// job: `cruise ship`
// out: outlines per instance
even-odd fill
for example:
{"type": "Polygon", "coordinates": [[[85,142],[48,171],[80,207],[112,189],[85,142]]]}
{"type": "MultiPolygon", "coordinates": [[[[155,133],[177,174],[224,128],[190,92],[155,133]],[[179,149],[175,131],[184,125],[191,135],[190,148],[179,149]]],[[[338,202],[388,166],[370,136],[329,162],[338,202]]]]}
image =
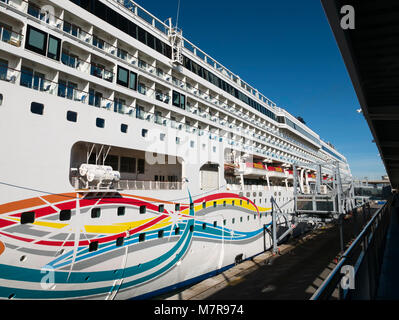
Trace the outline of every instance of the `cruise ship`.
{"type": "MultiPolygon", "coordinates": [[[[0,150],[0,298],[6,299],[146,299],[206,278],[267,250],[272,246],[271,229],[272,200],[284,214],[294,211],[293,192],[294,169],[304,190],[311,190],[316,174],[313,164],[324,162],[338,163],[341,175],[351,177],[350,168],[344,156],[307,126],[185,38],[182,31],[173,25],[171,18],[163,21],[131,0],[0,0],[0,150]]],[[[332,179],[333,171],[323,170],[323,180],[332,179]]],[[[291,222],[282,217],[278,223],[283,226],[291,222]]]]}

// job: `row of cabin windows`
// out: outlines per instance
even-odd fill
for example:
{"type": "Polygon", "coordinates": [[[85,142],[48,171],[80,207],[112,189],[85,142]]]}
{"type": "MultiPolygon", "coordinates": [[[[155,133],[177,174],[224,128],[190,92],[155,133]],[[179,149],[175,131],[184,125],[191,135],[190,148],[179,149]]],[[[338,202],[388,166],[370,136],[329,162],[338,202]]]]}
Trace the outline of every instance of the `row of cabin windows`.
{"type": "MultiPolygon", "coordinates": [[[[33,114],[42,115],[44,114],[44,104],[35,102],[31,102],[31,111],[33,114]]],[[[71,122],[77,122],[77,116],[78,116],[77,112],[68,110],[66,115],[66,119],[71,122]]],[[[105,126],[105,119],[100,118],[96,118],[96,126],[100,128],[104,128],[105,126]]],[[[120,129],[122,133],[127,133],[128,129],[128,125],[126,124],[121,124],[121,125],[120,129]]]]}
{"type": "Polygon", "coordinates": [[[230,85],[226,82],[209,71],[196,63],[187,57],[183,55],[183,63],[184,67],[211,83],[238,99],[242,101],[263,114],[276,121],[277,119],[275,114],[271,111],[259,103],[254,100],[250,98],[239,90],[230,85]]]}
{"type": "MultiPolygon", "coordinates": [[[[99,242],[95,241],[89,244],[89,251],[96,251],[98,248],[98,243],[99,242]]],[[[122,246],[124,242],[124,237],[118,237],[116,241],[116,246],[122,246]]],[[[146,237],[146,233],[141,233],[138,238],[139,242],[144,242],[146,237]]],[[[174,230],[174,235],[179,235],[182,228],[178,227],[177,226],[174,230]]],[[[164,230],[159,230],[158,233],[158,238],[163,238],[164,236],[164,230]]],[[[189,229],[190,233],[194,231],[194,227],[192,224],[189,229]]],[[[205,230],[208,224],[204,223],[202,225],[202,229],[205,230]]],[[[217,221],[213,221],[213,227],[217,227],[217,221]]],[[[223,220],[223,225],[227,224],[227,219],[223,220]]],[[[234,219],[236,218],[232,218],[232,224],[234,224],[236,220],[234,219]]],[[[243,222],[243,217],[240,217],[240,222],[243,222]]],[[[251,216],[247,216],[247,220],[249,221],[251,216]]],[[[260,214],[260,218],[262,218],[262,214],[260,214]]],[[[254,215],[254,219],[256,219],[256,215],[254,215]]]]}
{"type": "MultiPolygon", "coordinates": [[[[36,212],[32,211],[31,212],[27,212],[21,213],[20,224],[34,223],[35,219],[35,213],[36,212]]],[[[69,209],[65,210],[61,210],[59,214],[59,220],[62,221],[66,221],[70,220],[72,215],[72,211],[69,209]]],[[[101,208],[95,208],[91,209],[91,218],[96,219],[101,217],[101,208]]],[[[117,216],[124,216],[126,212],[126,208],[124,207],[118,207],[117,210],[117,216]]],[[[139,210],[140,214],[145,214],[146,212],[146,206],[145,205],[141,206],[140,206],[139,210]]],[[[164,205],[162,204],[158,206],[158,211],[160,212],[164,212],[164,205]]],[[[180,209],[180,205],[176,204],[176,209],[180,209]]]]}
{"type": "MultiPolygon", "coordinates": [[[[35,219],[35,212],[34,211],[30,212],[25,212],[21,214],[21,218],[20,223],[23,224],[30,223],[34,223],[35,219]]],[[[72,212],[69,208],[68,210],[61,210],[59,214],[59,221],[67,221],[71,219],[72,212]]],[[[91,211],[91,218],[100,218],[101,214],[101,208],[93,208],[91,211]]],[[[126,207],[117,207],[117,216],[124,216],[126,211],[126,207]]],[[[147,205],[143,205],[139,207],[139,214],[146,214],[147,210],[147,205]]],[[[164,203],[157,206],[158,212],[163,213],[165,209],[164,203]]],[[[180,204],[175,204],[175,211],[180,211],[180,204]]],[[[206,202],[202,202],[202,208],[206,208],[206,202]]],[[[190,205],[190,209],[194,209],[194,205],[192,202],[190,205]]],[[[217,202],[213,202],[213,206],[215,207],[217,206],[217,202]]],[[[226,206],[226,201],[224,201],[222,206],[226,206]]],[[[240,200],[240,204],[241,206],[244,200],[240,200]]],[[[234,206],[236,202],[232,201],[232,205],[234,206]]],[[[216,220],[213,225],[216,226],[216,220]]],[[[248,218],[249,221],[249,215],[248,218]]],[[[256,216],[253,217],[256,218],[256,216]]],[[[262,218],[262,213],[261,216],[262,218]]]]}
{"type": "MultiPolygon", "coordinates": [[[[172,51],[171,46],[165,43],[150,33],[138,26],[129,19],[121,15],[115,11],[98,0],[72,0],[70,1],[86,10],[115,27],[143,43],[153,49],[171,59],[172,57],[172,51]]],[[[128,0],[123,2],[128,3],[128,0]]]]}
{"type": "MultiPolygon", "coordinates": [[[[34,223],[35,219],[35,212],[25,212],[21,214],[20,224],[34,223]]],[[[69,209],[67,210],[61,210],[59,214],[59,221],[66,221],[70,220],[73,212],[69,209]]],[[[100,218],[101,214],[101,208],[93,208],[91,211],[91,218],[95,219],[100,218]]],[[[125,207],[117,207],[117,216],[125,216],[125,207]]],[[[140,206],[139,210],[140,214],[146,214],[146,206],[140,206]]],[[[164,212],[164,204],[158,206],[158,212],[164,212]]],[[[180,205],[176,204],[176,211],[180,210],[180,205]]],[[[266,217],[266,213],[260,213],[260,219],[264,214],[266,217]]],[[[213,226],[216,227],[218,222],[214,221],[213,226]]],[[[206,229],[206,225],[205,222],[202,226],[203,229],[206,229]]],[[[243,217],[240,217],[240,222],[243,222],[243,217]]],[[[251,219],[249,215],[247,218],[248,222],[251,219]]],[[[233,225],[235,222],[235,218],[233,218],[232,221],[233,225]]],[[[222,224],[226,225],[226,220],[224,220],[222,224]]],[[[256,215],[254,215],[254,219],[256,219],[256,215]]]]}
{"type": "MultiPolygon", "coordinates": [[[[131,21],[113,10],[98,0],[70,0],[74,3],[87,10],[122,31],[162,54],[172,59],[172,51],[171,47],[159,39],[135,24],[131,21]]],[[[197,64],[193,61],[185,56],[183,56],[184,62],[184,66],[191,71],[228,93],[244,102],[274,120],[276,120],[276,115],[271,111],[247,96],[240,91],[218,77],[211,72],[197,64]]]]}
{"type": "MultiPolygon", "coordinates": [[[[61,40],[38,29],[29,25],[27,27],[27,39],[25,48],[58,61],[60,60],[61,40]]],[[[118,66],[117,71],[117,84],[127,87],[133,90],[137,90],[137,73],[134,72],[122,67],[118,66]]],[[[22,76],[21,83],[26,86],[35,88],[35,84],[31,85],[32,79],[42,79],[41,84],[42,86],[44,82],[44,75],[33,71],[33,70],[23,67],[22,70],[22,76]],[[35,74],[35,77],[29,76],[29,74],[35,74]]],[[[77,84],[61,80],[60,79],[58,89],[58,95],[72,99],[74,90],[77,88],[77,84]]],[[[102,97],[101,93],[91,90],[89,93],[89,104],[97,106],[102,97]]],[[[93,62],[91,68],[93,75],[97,75],[92,71],[98,69],[93,62]]],[[[112,80],[112,78],[106,80],[112,80]]],[[[105,69],[101,67],[100,69],[105,69]]]]}

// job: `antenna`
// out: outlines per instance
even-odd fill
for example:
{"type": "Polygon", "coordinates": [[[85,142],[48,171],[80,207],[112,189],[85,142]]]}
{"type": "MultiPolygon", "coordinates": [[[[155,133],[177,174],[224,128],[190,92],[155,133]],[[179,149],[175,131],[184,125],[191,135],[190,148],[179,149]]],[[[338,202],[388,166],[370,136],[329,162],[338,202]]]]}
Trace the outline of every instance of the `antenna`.
{"type": "Polygon", "coordinates": [[[178,0],[178,5],[176,19],[176,30],[178,27],[179,14],[180,10],[180,0],[178,0]]]}

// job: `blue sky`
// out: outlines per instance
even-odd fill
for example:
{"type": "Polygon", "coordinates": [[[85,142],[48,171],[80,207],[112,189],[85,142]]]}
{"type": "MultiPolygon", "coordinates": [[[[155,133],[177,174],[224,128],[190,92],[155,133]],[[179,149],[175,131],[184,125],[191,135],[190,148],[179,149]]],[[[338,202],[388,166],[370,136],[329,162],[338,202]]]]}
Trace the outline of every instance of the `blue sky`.
{"type": "MultiPolygon", "coordinates": [[[[181,0],[180,6],[179,27],[183,29],[183,35],[189,40],[277,104],[295,116],[302,116],[309,127],[321,136],[324,141],[329,141],[346,156],[354,177],[376,179],[386,173],[378,151],[363,115],[356,112],[360,107],[359,103],[323,9],[319,0],[298,1],[294,0],[248,0],[244,1],[228,0],[203,0],[199,1],[181,0]]],[[[137,0],[139,4],[162,20],[172,17],[176,21],[178,0],[137,0]]]]}

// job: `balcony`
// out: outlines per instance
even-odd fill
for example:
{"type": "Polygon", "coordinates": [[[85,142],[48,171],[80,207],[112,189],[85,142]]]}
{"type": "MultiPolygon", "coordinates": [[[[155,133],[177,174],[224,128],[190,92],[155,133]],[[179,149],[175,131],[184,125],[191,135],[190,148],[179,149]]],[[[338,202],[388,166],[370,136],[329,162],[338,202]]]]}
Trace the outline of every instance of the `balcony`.
{"type": "Polygon", "coordinates": [[[95,63],[91,63],[90,74],[101,79],[103,79],[109,82],[113,82],[114,77],[114,73],[112,71],[106,70],[104,66],[95,63]]]}
{"type": "Polygon", "coordinates": [[[15,32],[6,28],[2,26],[0,26],[0,40],[4,42],[12,45],[18,47],[20,47],[22,42],[23,36],[22,34],[15,32]]]}
{"type": "Polygon", "coordinates": [[[82,72],[88,73],[88,72],[90,65],[88,62],[81,60],[76,56],[63,52],[61,56],[61,62],[65,65],[78,70],[82,72]]]}
{"type": "Polygon", "coordinates": [[[155,95],[156,100],[160,101],[164,103],[169,104],[170,98],[170,96],[159,91],[157,91],[156,90],[155,95]]]}
{"type": "Polygon", "coordinates": [[[88,33],[81,29],[81,27],[77,26],[66,21],[64,21],[63,26],[63,31],[77,38],[78,39],[87,43],[90,44],[92,43],[92,35],[88,33]]]}

